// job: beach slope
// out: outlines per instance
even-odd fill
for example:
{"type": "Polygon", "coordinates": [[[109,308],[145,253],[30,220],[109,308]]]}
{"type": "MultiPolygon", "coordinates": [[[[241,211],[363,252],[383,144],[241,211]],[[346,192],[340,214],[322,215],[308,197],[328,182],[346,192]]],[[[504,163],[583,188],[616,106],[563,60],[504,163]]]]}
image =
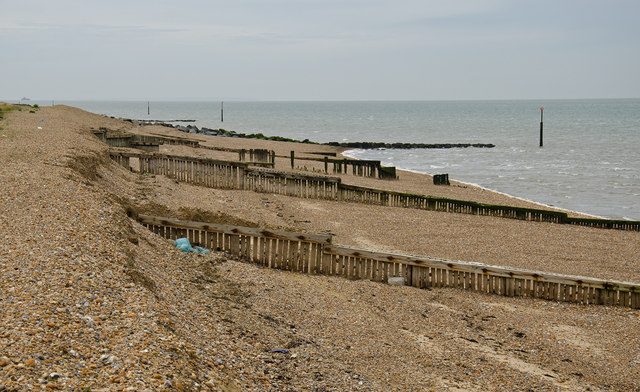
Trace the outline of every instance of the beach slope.
{"type": "MultiPolygon", "coordinates": [[[[493,296],[450,289],[427,290],[265,269],[234,260],[221,253],[202,255],[179,252],[172,244],[141,226],[129,216],[142,213],[249,226],[333,234],[335,243],[378,249],[640,282],[637,259],[639,233],[516,221],[506,219],[302,199],[241,191],[225,191],[182,184],[168,178],[129,172],[109,159],[108,147],[92,134],[100,128],[130,132],[161,132],[65,106],[34,108],[2,105],[4,118],[0,121],[0,234],[0,391],[49,390],[122,391],[126,390],[257,391],[558,390],[640,390],[640,320],[638,310],[493,296]]],[[[432,194],[428,176],[403,180],[392,182],[344,176],[344,181],[432,194]]],[[[460,186],[433,190],[469,200],[497,200],[506,196],[460,186]]],[[[244,148],[301,149],[305,146],[242,140],[244,148]]],[[[218,154],[207,150],[186,151],[184,146],[162,146],[166,151],[205,156],[218,154]]],[[[203,142],[220,146],[241,141],[210,138],[203,142]]],[[[314,170],[309,166],[295,168],[301,172],[314,170]]],[[[285,158],[277,166],[286,168],[285,158]]]]}

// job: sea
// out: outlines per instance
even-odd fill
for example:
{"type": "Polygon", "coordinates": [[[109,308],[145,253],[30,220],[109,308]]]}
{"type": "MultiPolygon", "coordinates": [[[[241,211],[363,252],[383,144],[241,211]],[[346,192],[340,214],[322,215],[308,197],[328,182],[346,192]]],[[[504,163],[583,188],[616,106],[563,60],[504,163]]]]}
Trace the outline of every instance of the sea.
{"type": "Polygon", "coordinates": [[[243,133],[260,133],[316,142],[351,141],[425,143],[492,143],[496,148],[399,149],[351,150],[348,155],[355,158],[379,160],[385,165],[427,174],[448,174],[450,178],[546,205],[611,219],[640,220],[640,99],[610,99],[550,100],[531,100],[455,101],[269,101],[252,102],[236,101],[215,102],[97,101],[29,101],[41,105],[66,104],[104,115],[136,119],[171,121],[176,124],[231,130],[243,133]],[[540,122],[543,122],[543,147],[540,147],[540,122]]]}

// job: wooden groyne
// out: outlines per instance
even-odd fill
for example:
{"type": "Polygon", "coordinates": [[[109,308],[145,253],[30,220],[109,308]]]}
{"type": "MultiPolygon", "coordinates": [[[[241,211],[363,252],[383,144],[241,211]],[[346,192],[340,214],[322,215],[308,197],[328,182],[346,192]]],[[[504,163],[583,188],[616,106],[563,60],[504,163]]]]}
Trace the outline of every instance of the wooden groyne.
{"type": "Polygon", "coordinates": [[[310,157],[296,157],[294,151],[291,151],[290,156],[291,168],[295,169],[295,160],[312,161],[324,163],[324,172],[329,174],[329,165],[331,165],[333,174],[347,174],[351,173],[355,176],[360,176],[384,179],[397,179],[396,168],[383,166],[379,160],[361,160],[344,158],[342,159],[330,158],[326,155],[324,158],[310,157]]]}
{"type": "Polygon", "coordinates": [[[331,235],[301,233],[186,221],[164,217],[146,216],[142,215],[138,217],[140,223],[162,237],[173,240],[186,236],[193,244],[214,250],[223,251],[238,259],[266,267],[297,272],[338,276],[354,279],[366,279],[378,282],[387,282],[390,277],[402,277],[406,285],[419,288],[438,287],[447,287],[512,297],[524,297],[539,298],[553,301],[640,308],[640,284],[519,269],[471,262],[455,261],[437,258],[376,251],[332,244],[331,235]]]}
{"type": "Polygon", "coordinates": [[[155,136],[137,135],[128,133],[111,131],[105,128],[101,128],[99,131],[93,131],[94,135],[107,144],[112,147],[120,147],[141,149],[147,151],[159,151],[159,146],[163,144],[172,144],[185,145],[191,147],[198,147],[199,142],[182,138],[176,138],[160,136],[155,136]]]}
{"type": "Polygon", "coordinates": [[[271,150],[263,149],[239,149],[238,154],[239,161],[244,162],[249,162],[255,165],[263,166],[268,167],[275,167],[275,158],[276,156],[275,151],[271,150]]]}
{"type": "Polygon", "coordinates": [[[470,214],[531,221],[578,225],[599,228],[640,231],[640,221],[572,218],[563,212],[489,204],[391,191],[343,184],[339,177],[309,175],[248,167],[247,163],[160,154],[141,154],[110,151],[111,158],[131,170],[131,158],[138,159],[141,172],[168,176],[187,183],[215,188],[247,190],[305,198],[353,202],[385,206],[470,214]]]}

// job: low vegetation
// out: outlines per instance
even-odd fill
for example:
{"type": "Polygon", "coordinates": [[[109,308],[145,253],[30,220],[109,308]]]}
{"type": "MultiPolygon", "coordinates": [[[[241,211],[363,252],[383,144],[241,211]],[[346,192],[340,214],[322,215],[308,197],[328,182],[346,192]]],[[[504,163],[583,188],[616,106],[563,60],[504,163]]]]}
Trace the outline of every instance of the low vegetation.
{"type": "Polygon", "coordinates": [[[13,110],[16,110],[16,106],[5,103],[0,103],[0,120],[1,122],[4,118],[6,113],[7,113],[13,110]]]}

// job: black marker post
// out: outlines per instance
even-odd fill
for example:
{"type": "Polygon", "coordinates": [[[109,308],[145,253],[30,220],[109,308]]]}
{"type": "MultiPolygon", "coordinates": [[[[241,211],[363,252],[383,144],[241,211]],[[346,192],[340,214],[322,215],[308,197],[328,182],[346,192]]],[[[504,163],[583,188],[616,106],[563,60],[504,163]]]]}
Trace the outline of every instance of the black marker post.
{"type": "Polygon", "coordinates": [[[544,107],[540,107],[541,116],[540,125],[540,142],[539,146],[542,147],[543,147],[543,115],[544,107]]]}
{"type": "Polygon", "coordinates": [[[225,121],[224,120],[223,105],[223,101],[221,101],[221,122],[225,121]]]}

